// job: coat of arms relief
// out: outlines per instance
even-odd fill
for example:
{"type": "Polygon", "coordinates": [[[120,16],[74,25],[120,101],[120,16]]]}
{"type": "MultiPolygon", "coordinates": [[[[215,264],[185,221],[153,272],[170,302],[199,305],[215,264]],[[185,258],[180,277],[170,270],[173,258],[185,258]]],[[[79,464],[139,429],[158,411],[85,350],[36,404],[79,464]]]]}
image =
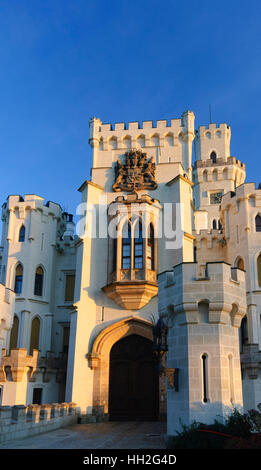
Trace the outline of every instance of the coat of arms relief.
{"type": "Polygon", "coordinates": [[[147,154],[139,150],[132,150],[125,153],[126,161],[124,165],[118,158],[115,169],[115,182],[112,187],[113,191],[117,192],[122,191],[135,192],[139,190],[146,189],[157,189],[157,184],[155,180],[155,174],[156,166],[153,161],[153,157],[149,158],[148,159],[147,154]]]}

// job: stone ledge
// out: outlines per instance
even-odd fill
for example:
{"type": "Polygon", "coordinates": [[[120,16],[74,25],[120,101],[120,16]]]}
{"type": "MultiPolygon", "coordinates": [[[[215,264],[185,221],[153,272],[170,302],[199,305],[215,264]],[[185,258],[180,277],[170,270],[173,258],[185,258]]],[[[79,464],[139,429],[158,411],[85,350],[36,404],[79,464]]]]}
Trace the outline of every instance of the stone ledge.
{"type": "Polygon", "coordinates": [[[76,424],[78,420],[79,411],[75,403],[66,403],[43,405],[29,405],[28,407],[21,405],[11,407],[9,406],[0,406],[0,443],[2,444],[11,440],[29,437],[43,433],[69,425],[76,424]],[[50,412],[47,411],[48,408],[50,412]]]}

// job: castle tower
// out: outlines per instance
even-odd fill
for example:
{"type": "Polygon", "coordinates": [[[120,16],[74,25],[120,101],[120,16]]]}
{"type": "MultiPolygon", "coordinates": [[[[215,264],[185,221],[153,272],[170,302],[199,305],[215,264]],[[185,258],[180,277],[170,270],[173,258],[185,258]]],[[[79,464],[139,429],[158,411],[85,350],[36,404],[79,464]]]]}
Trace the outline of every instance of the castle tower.
{"type": "Polygon", "coordinates": [[[227,261],[235,268],[239,268],[245,271],[246,279],[246,291],[247,313],[242,323],[242,327],[240,332],[241,344],[241,361],[243,381],[243,394],[245,411],[256,408],[260,402],[261,378],[261,320],[260,316],[261,308],[261,230],[260,222],[261,218],[261,189],[256,189],[255,183],[246,183],[236,188],[235,192],[226,194],[222,199],[221,208],[221,216],[224,227],[224,234],[226,238],[227,250],[227,261]]]}
{"type": "MultiPolygon", "coordinates": [[[[54,301],[57,297],[61,283],[56,275],[56,266],[59,262],[60,255],[57,249],[57,241],[60,240],[66,228],[66,219],[59,204],[51,202],[44,203],[44,199],[36,195],[10,195],[2,210],[3,232],[1,254],[2,261],[1,276],[1,283],[5,285],[6,289],[13,291],[15,297],[12,329],[8,331],[4,347],[2,351],[0,374],[0,383],[4,384],[4,394],[2,398],[2,404],[7,405],[33,403],[34,388],[44,391],[42,399],[47,403],[51,401],[57,401],[59,397],[60,383],[57,379],[58,371],[65,374],[64,364],[57,360],[54,364],[54,355],[60,352],[60,339],[58,335],[59,327],[58,322],[54,318],[54,301]]],[[[67,319],[63,315],[60,308],[59,320],[62,324],[67,319]]],[[[72,221],[69,221],[69,234],[72,235],[72,221]]]]}
{"type": "MultiPolygon", "coordinates": [[[[180,263],[193,261],[192,208],[192,145],[194,137],[194,113],[187,111],[178,119],[165,120],[107,124],[96,118],[90,119],[90,136],[89,143],[93,151],[93,162],[90,181],[85,181],[78,190],[82,195],[81,211],[83,231],[77,243],[76,274],[75,310],[71,315],[71,324],[66,393],[66,400],[77,403],[88,414],[103,413],[107,415],[116,413],[113,403],[122,403],[124,413],[129,414],[134,402],[130,395],[136,388],[138,382],[133,381],[123,400],[117,395],[115,400],[110,398],[118,388],[116,380],[109,380],[113,362],[110,353],[117,341],[121,341],[123,335],[131,336],[130,332],[151,341],[153,325],[151,319],[158,316],[158,287],[157,274],[180,263]],[[118,236],[114,238],[116,227],[118,236]]],[[[151,375],[140,389],[144,391],[152,379],[151,375]]],[[[149,410],[153,414],[160,402],[157,395],[155,406],[149,410]]]]}
{"type": "Polygon", "coordinates": [[[222,419],[232,412],[233,407],[243,408],[238,328],[246,311],[245,292],[245,273],[239,269],[235,270],[236,282],[231,279],[231,268],[228,264],[220,262],[208,264],[208,275],[203,279],[197,276],[198,267],[196,263],[187,263],[176,266],[173,270],[159,275],[159,313],[168,323],[169,330],[168,339],[167,369],[178,369],[179,383],[178,388],[174,389],[170,382],[168,387],[167,434],[171,436],[181,429],[181,425],[189,425],[196,421],[206,423],[213,423],[215,419],[222,419]]]}
{"type": "Polygon", "coordinates": [[[236,187],[242,184],[245,179],[245,165],[235,158],[230,156],[230,150],[231,128],[226,124],[221,124],[218,126],[213,123],[207,128],[201,125],[195,133],[195,163],[193,171],[194,193],[194,201],[196,209],[202,211],[207,211],[208,215],[207,229],[221,229],[219,210],[222,195],[230,191],[234,191],[236,187]]]}

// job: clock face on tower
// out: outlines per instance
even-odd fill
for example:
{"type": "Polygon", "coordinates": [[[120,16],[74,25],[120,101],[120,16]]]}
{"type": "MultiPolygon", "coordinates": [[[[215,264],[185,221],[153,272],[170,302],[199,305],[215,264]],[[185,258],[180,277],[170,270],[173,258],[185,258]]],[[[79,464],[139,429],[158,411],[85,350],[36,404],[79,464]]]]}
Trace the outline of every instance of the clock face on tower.
{"type": "Polygon", "coordinates": [[[215,193],[211,193],[210,196],[210,204],[219,204],[221,203],[222,195],[223,195],[222,192],[217,192],[215,193]]]}

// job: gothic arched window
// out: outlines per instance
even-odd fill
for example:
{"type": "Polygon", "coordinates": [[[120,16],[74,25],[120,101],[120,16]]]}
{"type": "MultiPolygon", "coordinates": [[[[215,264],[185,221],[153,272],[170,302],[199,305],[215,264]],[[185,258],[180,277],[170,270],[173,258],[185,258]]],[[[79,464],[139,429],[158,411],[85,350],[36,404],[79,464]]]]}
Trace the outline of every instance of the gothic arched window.
{"type": "Polygon", "coordinates": [[[216,152],[212,151],[210,157],[213,163],[217,163],[216,162],[217,157],[216,152]]]}
{"type": "Polygon", "coordinates": [[[11,330],[10,337],[10,341],[9,346],[10,350],[13,349],[17,348],[18,336],[19,324],[19,320],[17,316],[15,314],[14,318],[13,323],[11,330]]]}
{"type": "Polygon", "coordinates": [[[19,237],[18,241],[20,242],[24,242],[25,240],[25,227],[26,226],[22,225],[19,232],[19,237]]]}
{"type": "Polygon", "coordinates": [[[40,329],[40,321],[38,317],[35,317],[32,321],[31,329],[30,348],[30,354],[34,353],[33,352],[33,349],[39,349],[39,345],[40,329]]]}
{"type": "Polygon", "coordinates": [[[18,264],[16,268],[15,275],[15,281],[14,290],[16,294],[21,294],[22,290],[23,274],[23,268],[21,264],[18,264]]]}
{"type": "Polygon", "coordinates": [[[38,266],[35,273],[35,280],[34,291],[34,295],[41,296],[42,296],[43,288],[44,271],[43,270],[41,266],[38,266]]]}
{"type": "Polygon", "coordinates": [[[261,232],[261,218],[259,214],[258,214],[255,219],[255,222],[256,232],[261,232]]]}
{"type": "Polygon", "coordinates": [[[130,269],[131,267],[131,226],[129,222],[126,222],[123,228],[122,237],[122,269],[130,269]]]}
{"type": "Polygon", "coordinates": [[[244,270],[245,269],[244,264],[244,260],[240,257],[239,257],[236,259],[235,266],[238,268],[242,270],[244,270]]]}

